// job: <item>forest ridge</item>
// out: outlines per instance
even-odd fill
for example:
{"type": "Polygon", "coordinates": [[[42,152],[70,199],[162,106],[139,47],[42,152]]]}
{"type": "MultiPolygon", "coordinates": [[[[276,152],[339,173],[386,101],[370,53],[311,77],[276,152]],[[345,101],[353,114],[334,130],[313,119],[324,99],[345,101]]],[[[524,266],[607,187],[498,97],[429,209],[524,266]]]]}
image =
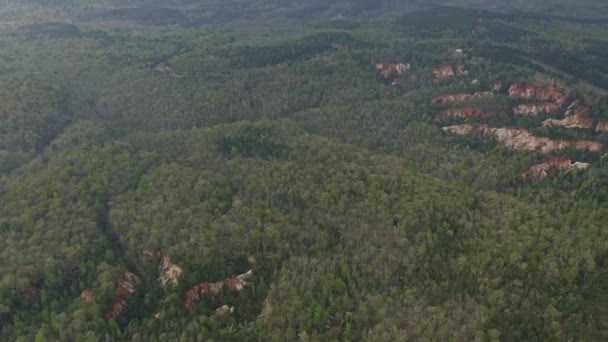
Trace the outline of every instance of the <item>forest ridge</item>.
{"type": "Polygon", "coordinates": [[[606,340],[608,309],[608,63],[608,6],[602,1],[334,1],[170,1],[0,0],[0,341],[196,341],[606,340]]]}

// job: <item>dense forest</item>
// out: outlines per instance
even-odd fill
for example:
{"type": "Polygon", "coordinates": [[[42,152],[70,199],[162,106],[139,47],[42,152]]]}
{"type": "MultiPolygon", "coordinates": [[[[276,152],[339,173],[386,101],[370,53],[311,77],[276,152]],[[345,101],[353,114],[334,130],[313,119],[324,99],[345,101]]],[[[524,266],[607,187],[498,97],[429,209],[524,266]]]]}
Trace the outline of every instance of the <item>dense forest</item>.
{"type": "Polygon", "coordinates": [[[454,340],[458,341],[605,340],[608,336],[608,79],[608,7],[601,1],[402,1],[291,1],[287,0],[173,1],[0,0],[0,341],[357,341],[454,340]]]}

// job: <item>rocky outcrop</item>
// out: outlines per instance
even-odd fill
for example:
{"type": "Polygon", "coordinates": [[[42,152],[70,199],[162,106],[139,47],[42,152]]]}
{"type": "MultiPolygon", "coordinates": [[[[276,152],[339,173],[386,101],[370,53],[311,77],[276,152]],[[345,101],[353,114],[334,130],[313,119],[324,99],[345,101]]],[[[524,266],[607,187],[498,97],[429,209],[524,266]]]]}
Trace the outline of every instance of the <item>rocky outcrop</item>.
{"type": "Polygon", "coordinates": [[[593,119],[587,116],[590,108],[585,106],[581,107],[577,107],[581,100],[577,100],[570,105],[566,111],[564,119],[559,120],[553,119],[548,119],[543,122],[543,126],[548,126],[563,127],[569,129],[579,128],[582,129],[592,129],[595,127],[595,132],[608,132],[608,121],[599,121],[595,125],[593,119]]]}
{"type": "Polygon", "coordinates": [[[222,290],[224,286],[224,281],[213,283],[201,283],[196,285],[187,291],[183,304],[183,308],[187,311],[192,311],[194,308],[203,298],[219,294],[222,290]]]}
{"type": "Polygon", "coordinates": [[[599,121],[596,127],[596,131],[599,132],[604,132],[608,133],[608,121],[599,121]]]}
{"type": "Polygon", "coordinates": [[[528,131],[523,129],[505,128],[492,128],[485,126],[480,126],[481,133],[488,136],[494,136],[498,142],[507,147],[519,150],[528,150],[532,151],[536,150],[544,153],[548,153],[555,150],[559,150],[571,147],[581,150],[588,150],[594,152],[600,152],[603,148],[603,144],[594,141],[582,140],[574,140],[552,139],[545,137],[538,137],[533,135],[528,131]]]}
{"type": "Polygon", "coordinates": [[[123,272],[120,276],[115,286],[115,294],[113,304],[105,311],[103,316],[106,321],[116,319],[121,315],[128,305],[128,301],[135,295],[140,280],[133,273],[127,272],[123,272]]]}
{"type": "Polygon", "coordinates": [[[562,127],[570,129],[578,128],[585,129],[592,129],[595,127],[595,132],[608,132],[608,121],[599,121],[594,125],[594,120],[586,115],[591,109],[587,106],[580,106],[583,102],[579,99],[577,99],[568,106],[565,115],[564,119],[559,120],[553,119],[548,119],[543,122],[543,126],[549,126],[562,127]]]}
{"type": "Polygon", "coordinates": [[[517,150],[539,151],[543,153],[548,153],[552,151],[572,147],[581,150],[586,150],[594,152],[599,152],[603,150],[603,144],[598,142],[586,140],[574,140],[552,139],[545,137],[541,137],[535,136],[525,129],[507,128],[495,128],[485,125],[481,125],[476,128],[470,125],[459,125],[455,126],[444,127],[443,130],[447,132],[461,135],[465,135],[474,132],[478,132],[483,135],[489,137],[494,137],[503,146],[517,150]]]}
{"type": "Polygon", "coordinates": [[[376,69],[380,77],[387,79],[394,78],[404,74],[411,69],[411,65],[403,63],[376,63],[376,69]]]}
{"type": "Polygon", "coordinates": [[[164,255],[161,260],[159,268],[159,280],[163,288],[166,288],[170,286],[174,287],[178,285],[179,278],[180,278],[183,271],[180,267],[173,263],[171,259],[168,255],[164,255]]]}
{"type": "Polygon", "coordinates": [[[174,287],[178,286],[180,278],[183,272],[181,268],[173,262],[170,256],[162,252],[144,251],[144,255],[149,258],[160,258],[159,267],[159,282],[163,288],[174,287]]]}
{"type": "Polygon", "coordinates": [[[434,104],[442,104],[457,103],[462,102],[473,99],[486,98],[494,96],[492,92],[476,92],[472,94],[463,93],[442,95],[435,97],[430,101],[434,104]]]}
{"type": "Polygon", "coordinates": [[[193,311],[197,304],[204,298],[219,294],[226,287],[229,291],[236,292],[241,292],[248,284],[247,280],[253,277],[253,271],[249,270],[248,272],[238,275],[231,276],[222,281],[213,283],[201,283],[196,285],[187,291],[183,304],[183,309],[189,312],[193,311]]]}
{"type": "Polygon", "coordinates": [[[572,168],[580,170],[585,170],[591,167],[591,164],[589,163],[578,162],[574,162],[573,164],[572,162],[572,168]]]}
{"type": "Polygon", "coordinates": [[[472,125],[468,124],[463,124],[459,125],[454,125],[446,127],[443,127],[443,131],[449,133],[460,135],[467,135],[471,133],[476,128],[472,125]]]}
{"type": "Polygon", "coordinates": [[[225,316],[229,314],[234,312],[234,307],[231,307],[227,305],[224,305],[216,309],[213,316],[217,318],[220,318],[225,316]]]}
{"type": "Polygon", "coordinates": [[[518,115],[536,115],[544,113],[551,113],[557,111],[561,107],[558,103],[554,102],[539,102],[535,103],[523,104],[513,107],[513,112],[518,115]]]}
{"type": "Polygon", "coordinates": [[[561,120],[552,119],[548,119],[543,122],[543,126],[549,126],[562,127],[570,129],[577,128],[589,129],[593,128],[593,120],[585,115],[589,109],[587,107],[583,107],[578,110],[573,114],[568,116],[561,120]]]}
{"type": "Polygon", "coordinates": [[[581,170],[588,169],[591,165],[588,163],[582,163],[578,162],[572,163],[570,159],[566,157],[556,157],[552,158],[549,158],[541,163],[534,165],[527,171],[521,175],[522,180],[539,179],[546,178],[549,174],[561,171],[567,171],[575,169],[581,170]]]}
{"type": "Polygon", "coordinates": [[[533,85],[520,83],[513,83],[509,89],[509,96],[514,98],[518,98],[533,99],[545,101],[551,101],[556,103],[560,106],[564,105],[567,101],[570,96],[566,93],[561,91],[556,88],[552,87],[548,88],[537,87],[533,85]]]}
{"type": "Polygon", "coordinates": [[[460,119],[469,118],[487,118],[496,116],[496,113],[490,112],[486,112],[473,108],[468,107],[464,108],[457,108],[449,109],[440,113],[434,120],[436,122],[442,121],[446,119],[452,119],[456,118],[460,119]]]}

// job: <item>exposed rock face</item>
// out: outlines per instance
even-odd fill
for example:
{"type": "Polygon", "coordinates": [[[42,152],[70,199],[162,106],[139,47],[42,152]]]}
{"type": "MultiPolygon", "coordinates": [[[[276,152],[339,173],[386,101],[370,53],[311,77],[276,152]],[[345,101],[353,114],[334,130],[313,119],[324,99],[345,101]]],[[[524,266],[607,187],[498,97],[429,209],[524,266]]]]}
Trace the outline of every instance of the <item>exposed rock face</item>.
{"type": "Polygon", "coordinates": [[[343,49],[347,47],[344,44],[332,42],[331,45],[332,48],[335,49],[343,49]]]}
{"type": "Polygon", "coordinates": [[[405,73],[411,69],[411,65],[403,63],[376,63],[376,69],[379,75],[380,76],[386,79],[397,77],[405,73]]]}
{"type": "Polygon", "coordinates": [[[591,167],[591,164],[589,163],[578,162],[574,162],[572,165],[572,167],[579,170],[583,170],[587,169],[591,167]]]}
{"type": "Polygon", "coordinates": [[[174,287],[178,285],[179,278],[180,278],[183,271],[180,267],[174,264],[171,259],[168,255],[163,255],[159,268],[159,274],[160,272],[159,280],[163,288],[167,288],[169,285],[174,287]]]}
{"type": "Polygon", "coordinates": [[[459,108],[449,109],[440,113],[433,121],[439,122],[437,121],[442,121],[448,118],[487,118],[491,117],[496,116],[496,113],[490,112],[484,112],[480,110],[473,108],[468,107],[464,108],[459,108]]]}
{"type": "Polygon", "coordinates": [[[221,282],[211,283],[201,283],[196,285],[187,291],[183,305],[183,308],[187,311],[192,311],[197,304],[205,297],[211,296],[220,293],[224,286],[224,282],[222,280],[221,282]]]}
{"type": "Polygon", "coordinates": [[[602,121],[597,124],[596,129],[597,132],[608,132],[608,121],[602,121]]]}
{"type": "Polygon", "coordinates": [[[486,98],[494,96],[492,92],[475,92],[477,93],[469,94],[463,93],[442,95],[434,98],[430,101],[434,104],[443,104],[463,102],[471,99],[486,98]]]}
{"type": "Polygon", "coordinates": [[[445,79],[451,77],[455,75],[455,73],[454,69],[452,65],[446,65],[433,69],[433,73],[437,79],[445,79]]]}
{"type": "Polygon", "coordinates": [[[514,107],[513,112],[518,115],[537,115],[543,113],[551,113],[557,111],[561,107],[558,103],[554,102],[536,102],[538,103],[522,104],[514,107]]]}
{"type": "Polygon", "coordinates": [[[192,311],[203,298],[219,294],[225,287],[230,291],[236,292],[240,292],[248,285],[247,280],[253,276],[253,271],[249,269],[249,271],[240,275],[233,275],[222,281],[214,283],[201,283],[196,285],[187,291],[183,304],[183,309],[189,312],[192,311]]]}
{"type": "Polygon", "coordinates": [[[227,305],[223,305],[215,310],[214,315],[214,317],[218,318],[219,317],[223,317],[229,314],[234,312],[234,307],[231,307],[227,305]]]}
{"type": "Polygon", "coordinates": [[[533,99],[547,101],[553,101],[561,106],[565,104],[569,97],[569,95],[553,87],[549,88],[545,88],[537,87],[532,85],[519,83],[515,83],[510,86],[509,92],[510,97],[518,98],[533,99]]]}
{"type": "Polygon", "coordinates": [[[588,110],[587,106],[577,110],[575,114],[567,116],[563,120],[549,119],[544,121],[542,126],[551,126],[562,127],[570,129],[575,128],[580,128],[589,129],[593,128],[593,120],[585,116],[585,114],[588,110]]]}
{"type": "Polygon", "coordinates": [[[127,298],[135,294],[139,280],[135,274],[129,272],[125,272],[120,276],[116,286],[116,296],[123,297],[127,298]]]}
{"type": "Polygon", "coordinates": [[[499,143],[506,147],[520,150],[539,151],[545,153],[570,147],[582,150],[588,150],[594,152],[600,152],[603,148],[603,144],[594,141],[582,140],[572,140],[552,139],[545,137],[538,137],[533,135],[528,131],[524,129],[508,128],[495,128],[485,125],[481,125],[476,129],[471,125],[456,125],[442,128],[444,131],[456,134],[463,135],[476,131],[486,136],[491,136],[496,138],[499,143]]]}
{"type": "MultiPolygon", "coordinates": [[[[576,100],[567,107],[565,114],[565,118],[561,120],[551,119],[546,120],[543,122],[543,126],[551,126],[562,127],[570,129],[576,128],[589,129],[594,129],[594,120],[586,115],[590,110],[590,108],[586,106],[581,106],[581,100],[576,100]]],[[[599,121],[595,127],[595,132],[608,132],[608,121],[599,121]]]]}
{"type": "Polygon", "coordinates": [[[502,91],[503,85],[503,81],[496,81],[493,86],[492,88],[492,92],[496,93],[500,93],[502,91]]]}
{"type": "Polygon", "coordinates": [[[443,127],[443,131],[449,133],[460,135],[467,135],[471,133],[474,129],[474,126],[469,124],[463,124],[459,125],[454,125],[446,127],[443,127]]]}
{"type": "Polygon", "coordinates": [[[89,289],[87,289],[82,292],[80,297],[83,302],[87,303],[91,303],[93,300],[93,292],[89,289]]]}
{"type": "Polygon", "coordinates": [[[490,135],[495,137],[504,146],[518,150],[537,150],[546,153],[556,150],[564,149],[570,147],[582,150],[588,150],[594,152],[598,152],[603,149],[603,145],[597,142],[584,140],[572,140],[552,139],[545,137],[538,137],[533,135],[528,131],[523,129],[505,128],[492,128],[485,126],[481,126],[480,131],[485,135],[490,135]]]}
{"type": "Polygon", "coordinates": [[[253,276],[253,272],[254,271],[250,270],[249,271],[243,274],[236,276],[232,276],[226,279],[226,284],[229,290],[235,292],[240,292],[249,284],[245,281],[249,279],[253,276]]]}
{"type": "Polygon", "coordinates": [[[127,300],[122,298],[116,298],[112,305],[104,314],[104,319],[107,321],[115,319],[119,317],[126,308],[128,304],[127,305],[127,300]]]}
{"type": "Polygon", "coordinates": [[[179,283],[179,279],[182,275],[183,271],[178,265],[174,264],[170,256],[162,252],[144,251],[144,255],[149,258],[160,258],[159,267],[159,281],[162,287],[166,288],[170,286],[173,287],[177,286],[179,283]]]}
{"type": "Polygon", "coordinates": [[[556,157],[554,158],[549,158],[542,162],[533,166],[527,171],[521,175],[522,179],[526,180],[535,179],[541,179],[547,177],[551,173],[562,171],[568,171],[574,169],[584,170],[590,167],[590,163],[579,163],[581,162],[572,163],[570,159],[566,157],[556,157]]]}
{"type": "Polygon", "coordinates": [[[139,280],[133,273],[125,272],[121,274],[115,286],[115,294],[114,301],[110,308],[106,310],[103,316],[105,320],[110,320],[118,318],[122,313],[128,304],[128,300],[131,299],[136,292],[138,286],[139,280]]]}

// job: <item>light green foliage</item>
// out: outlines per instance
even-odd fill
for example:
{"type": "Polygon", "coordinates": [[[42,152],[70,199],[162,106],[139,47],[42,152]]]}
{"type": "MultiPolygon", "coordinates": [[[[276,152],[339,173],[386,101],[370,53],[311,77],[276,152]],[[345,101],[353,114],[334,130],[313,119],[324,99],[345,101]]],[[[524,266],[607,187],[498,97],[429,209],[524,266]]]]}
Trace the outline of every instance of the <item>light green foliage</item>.
{"type": "MultiPolygon", "coordinates": [[[[605,262],[608,250],[608,158],[599,154],[569,150],[551,154],[594,163],[589,171],[561,173],[541,181],[522,183],[520,174],[547,155],[506,149],[491,139],[445,135],[440,126],[461,123],[526,128],[546,137],[608,141],[608,135],[587,129],[538,128],[543,120],[560,113],[521,118],[511,114],[511,107],[524,101],[508,97],[504,89],[488,99],[469,100],[459,105],[497,112],[497,117],[434,122],[438,113],[452,106],[430,103],[435,95],[471,92],[489,90],[496,81],[538,81],[540,73],[560,80],[590,105],[593,121],[606,119],[605,83],[606,23],[599,12],[594,22],[570,16],[595,9],[590,5],[573,14],[555,7],[559,20],[547,15],[485,12],[485,1],[459,1],[462,6],[484,5],[478,9],[430,8],[387,11],[383,1],[271,1],[129,2],[129,6],[154,5],[167,7],[154,12],[112,11],[118,1],[6,1],[0,15],[0,340],[267,341],[531,340],[601,340],[608,311],[605,262]],[[194,284],[219,281],[252,268],[254,275],[241,293],[225,292],[204,298],[192,313],[183,309],[184,296],[194,284]],[[102,317],[118,300],[117,279],[128,270],[140,279],[122,314],[108,322],[102,317]],[[159,284],[159,253],[163,253],[184,271],[177,286],[164,288],[159,284]],[[375,63],[409,62],[411,71],[387,80],[377,75],[375,63]],[[440,81],[434,78],[432,68],[463,62],[469,73],[440,81]],[[235,310],[222,318],[213,313],[224,304],[235,310]],[[31,25],[33,18],[62,22],[31,25]],[[530,62],[530,58],[549,64],[551,71],[530,62]],[[156,71],[161,62],[173,69],[156,71]],[[571,41],[588,33],[588,40],[571,41]],[[181,20],[167,26],[162,20],[181,20]],[[181,16],[168,9],[182,8],[181,16]]],[[[550,5],[528,2],[519,9],[539,11],[550,5]]]]}

